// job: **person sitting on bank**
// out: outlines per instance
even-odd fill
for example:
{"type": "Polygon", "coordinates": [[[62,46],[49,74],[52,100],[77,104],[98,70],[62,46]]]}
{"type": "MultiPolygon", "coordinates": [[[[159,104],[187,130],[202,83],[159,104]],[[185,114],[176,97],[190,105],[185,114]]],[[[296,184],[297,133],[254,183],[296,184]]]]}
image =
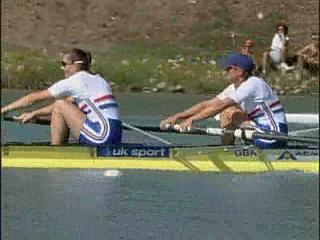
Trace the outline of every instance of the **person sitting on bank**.
{"type": "Polygon", "coordinates": [[[265,74],[268,63],[275,68],[279,70],[288,71],[292,70],[295,68],[293,66],[289,66],[286,62],[286,56],[289,38],[288,37],[288,28],[287,24],[283,23],[279,23],[278,25],[277,23],[277,31],[274,36],[272,42],[271,46],[269,51],[265,52],[263,55],[262,68],[263,74],[265,74]]]}
{"type": "Polygon", "coordinates": [[[53,100],[53,103],[42,108],[17,116],[16,120],[25,123],[34,119],[45,117],[51,123],[51,145],[58,145],[67,144],[70,130],[74,138],[82,145],[97,146],[108,144],[117,144],[121,142],[122,130],[122,124],[119,118],[119,112],[118,105],[112,93],[111,87],[106,80],[99,75],[96,75],[90,72],[91,60],[91,53],[76,48],[69,51],[63,58],[61,63],[61,67],[66,78],[57,82],[47,89],[31,93],[1,108],[1,114],[20,108],[24,108],[33,104],[39,101],[48,100],[53,100]]]}
{"type": "Polygon", "coordinates": [[[311,38],[311,43],[307,45],[298,51],[297,50],[298,61],[297,65],[299,70],[302,71],[303,67],[305,67],[311,70],[313,69],[317,69],[319,66],[319,34],[317,33],[312,33],[311,38]]]}
{"type": "Polygon", "coordinates": [[[240,53],[244,55],[247,55],[253,58],[254,58],[254,56],[253,49],[252,49],[254,45],[254,42],[250,39],[246,39],[248,40],[245,40],[244,44],[240,50],[240,53]]]}
{"type": "Polygon", "coordinates": [[[249,39],[247,39],[246,41],[245,39],[244,45],[241,47],[240,52],[241,54],[246,55],[252,58],[254,62],[255,66],[255,69],[253,71],[253,75],[261,76],[261,65],[260,60],[262,59],[257,58],[257,57],[254,53],[253,46],[254,48],[254,44],[253,40],[249,39]]]}

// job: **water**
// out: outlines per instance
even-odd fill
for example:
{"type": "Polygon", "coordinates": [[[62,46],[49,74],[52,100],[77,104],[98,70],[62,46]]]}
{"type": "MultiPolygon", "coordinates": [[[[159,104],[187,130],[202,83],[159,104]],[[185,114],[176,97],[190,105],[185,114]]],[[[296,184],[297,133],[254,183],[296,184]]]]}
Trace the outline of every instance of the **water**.
{"type": "Polygon", "coordinates": [[[181,173],[154,171],[123,171],[121,177],[110,178],[104,176],[103,171],[69,170],[65,171],[55,170],[37,170],[7,169],[2,172],[3,210],[3,239],[111,239],[155,239],[176,240],[193,239],[197,240],[218,239],[318,239],[319,233],[319,176],[299,173],[281,173],[250,175],[181,173]]]}
{"type": "MultiPolygon", "coordinates": [[[[239,174],[201,174],[176,172],[131,170],[121,172],[121,176],[109,177],[101,170],[56,170],[2,169],[1,175],[2,199],[2,239],[49,239],[68,239],[72,240],[93,239],[167,240],[256,239],[319,239],[319,175],[305,174],[297,172],[254,174],[249,175],[239,174]]],[[[121,113],[124,120],[132,124],[154,125],[159,123],[160,119],[207,97],[202,96],[159,94],[117,94],[121,107],[121,113]]],[[[23,126],[15,123],[2,122],[2,142],[13,141],[47,141],[50,133],[48,127],[31,124],[23,126]]],[[[306,97],[282,98],[288,112],[318,112],[318,98],[306,97]]],[[[165,139],[180,143],[195,143],[195,137],[182,137],[171,134],[159,134],[165,139]]],[[[197,137],[196,142],[201,143],[219,141],[214,137],[197,137]]],[[[2,96],[4,101],[18,96],[21,92],[5,92],[2,96]]],[[[204,125],[215,124],[209,120],[204,125]]],[[[293,130],[300,126],[290,126],[293,130]]],[[[135,141],[139,136],[132,135],[135,141]]]]}

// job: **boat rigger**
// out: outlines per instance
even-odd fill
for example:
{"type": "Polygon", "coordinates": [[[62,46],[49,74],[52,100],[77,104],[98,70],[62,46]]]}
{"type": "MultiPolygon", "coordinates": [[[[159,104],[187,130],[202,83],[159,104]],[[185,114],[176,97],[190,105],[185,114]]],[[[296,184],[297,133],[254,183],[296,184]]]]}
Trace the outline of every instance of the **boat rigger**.
{"type": "Polygon", "coordinates": [[[300,171],[318,174],[319,170],[319,152],[318,148],[298,147],[289,147],[285,149],[259,149],[254,146],[214,146],[192,147],[181,147],[130,145],[107,146],[98,148],[94,147],[68,146],[14,145],[9,145],[3,146],[1,151],[2,157],[1,163],[3,168],[37,168],[78,169],[133,169],[156,170],[179,171],[206,172],[244,172],[251,173],[275,171],[300,171]]]}

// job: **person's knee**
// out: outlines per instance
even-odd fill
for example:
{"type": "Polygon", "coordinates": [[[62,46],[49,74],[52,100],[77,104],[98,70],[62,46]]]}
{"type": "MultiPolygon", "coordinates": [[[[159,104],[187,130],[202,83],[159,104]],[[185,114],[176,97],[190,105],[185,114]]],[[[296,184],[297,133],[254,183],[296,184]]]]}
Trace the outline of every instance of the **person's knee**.
{"type": "Polygon", "coordinates": [[[220,124],[221,128],[225,128],[231,125],[232,123],[232,115],[235,110],[233,109],[235,108],[230,107],[226,109],[220,113],[220,124]]]}
{"type": "Polygon", "coordinates": [[[231,126],[234,127],[238,127],[243,121],[247,121],[249,116],[238,107],[233,106],[226,109],[222,112],[220,114],[220,124],[222,128],[227,128],[231,126]]]}
{"type": "Polygon", "coordinates": [[[64,105],[68,103],[65,101],[68,101],[63,99],[59,99],[57,100],[53,103],[52,112],[55,113],[60,113],[63,107],[64,106],[66,106],[64,105]]]}
{"type": "Polygon", "coordinates": [[[244,122],[249,120],[248,116],[245,112],[241,111],[237,110],[239,111],[235,111],[232,116],[232,122],[234,126],[238,127],[244,122]]]}

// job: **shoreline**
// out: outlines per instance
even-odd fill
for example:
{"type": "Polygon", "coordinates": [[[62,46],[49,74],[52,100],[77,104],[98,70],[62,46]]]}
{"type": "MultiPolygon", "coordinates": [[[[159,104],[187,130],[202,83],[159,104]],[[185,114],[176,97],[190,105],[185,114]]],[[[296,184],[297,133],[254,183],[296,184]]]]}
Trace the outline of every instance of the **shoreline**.
{"type": "MultiPolygon", "coordinates": [[[[214,94],[218,93],[225,88],[228,84],[223,72],[218,63],[223,54],[212,49],[204,49],[199,52],[199,49],[172,47],[143,47],[139,46],[126,46],[111,48],[98,52],[93,52],[94,60],[92,66],[93,71],[102,75],[108,80],[114,91],[131,92],[153,92],[203,94],[214,94]]],[[[63,74],[60,68],[60,64],[61,52],[49,53],[43,49],[7,50],[3,49],[1,89],[16,89],[35,90],[44,89],[48,87],[58,80],[63,79],[63,74]]],[[[270,70],[265,78],[264,78],[278,95],[301,95],[310,94],[315,96],[319,95],[319,72],[311,73],[305,69],[301,74],[296,70],[289,73],[283,73],[272,70],[270,70]]]]}

